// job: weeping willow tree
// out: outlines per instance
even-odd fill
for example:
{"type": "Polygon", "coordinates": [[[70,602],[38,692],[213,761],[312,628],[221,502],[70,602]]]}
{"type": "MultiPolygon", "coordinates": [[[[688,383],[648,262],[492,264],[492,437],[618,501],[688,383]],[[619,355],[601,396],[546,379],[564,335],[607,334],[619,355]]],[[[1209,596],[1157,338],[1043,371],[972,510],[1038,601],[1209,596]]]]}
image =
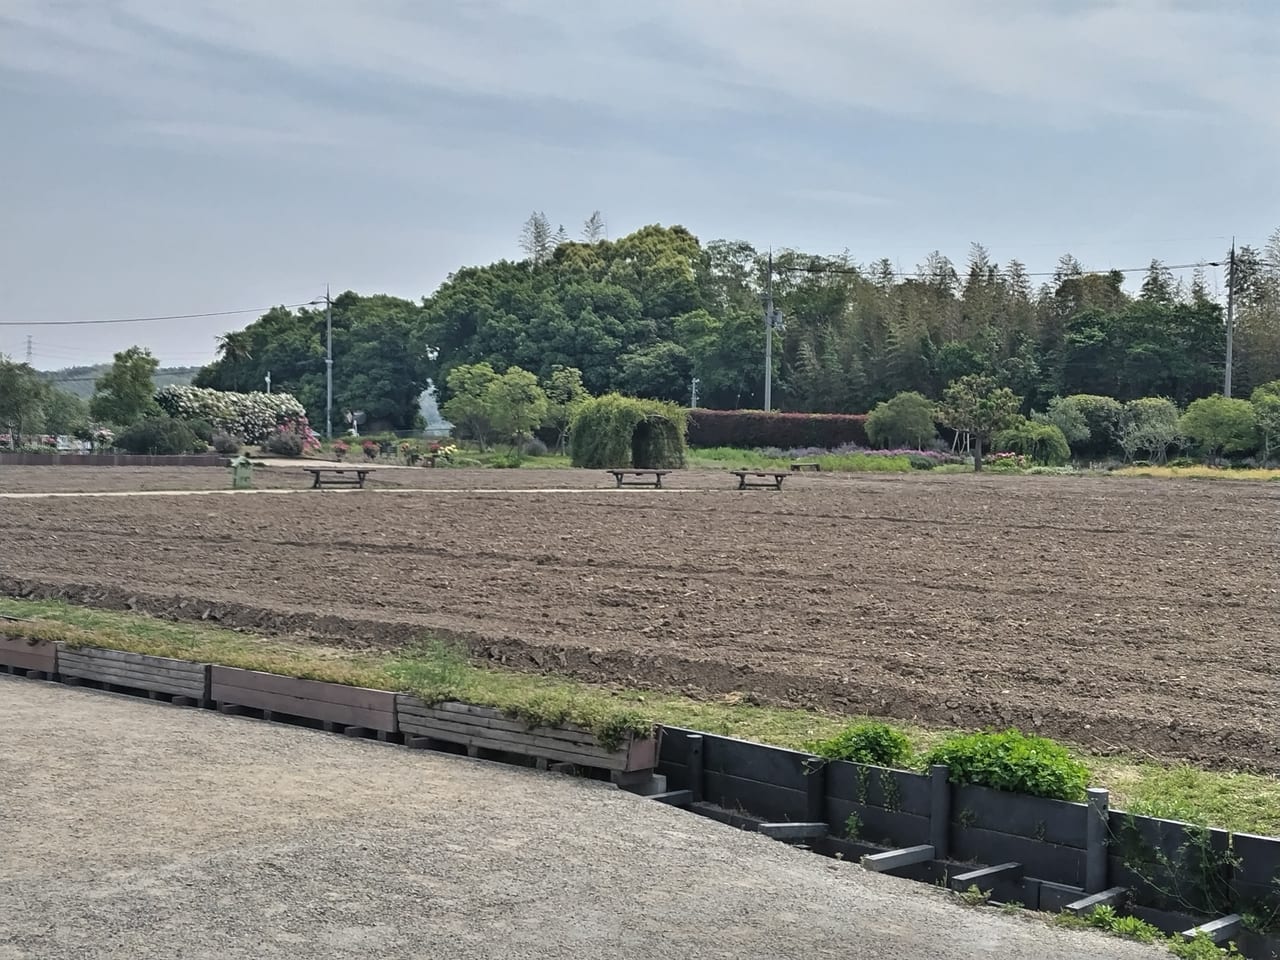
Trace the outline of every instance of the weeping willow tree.
{"type": "Polygon", "coordinates": [[[585,402],[574,416],[570,432],[572,461],[575,467],[604,469],[632,467],[638,469],[670,469],[684,467],[687,411],[674,404],[628,397],[613,393],[585,402]]]}

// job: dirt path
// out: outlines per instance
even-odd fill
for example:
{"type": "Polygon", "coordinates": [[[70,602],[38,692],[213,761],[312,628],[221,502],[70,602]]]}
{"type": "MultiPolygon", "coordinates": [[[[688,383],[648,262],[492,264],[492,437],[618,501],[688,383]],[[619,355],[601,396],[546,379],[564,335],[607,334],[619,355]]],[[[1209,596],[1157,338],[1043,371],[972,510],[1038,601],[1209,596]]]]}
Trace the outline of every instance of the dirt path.
{"type": "Polygon", "coordinates": [[[928,887],[863,872],[600,785],[471,761],[0,676],[0,801],[5,829],[0,858],[0,960],[98,960],[152,956],[204,960],[498,958],[806,958],[937,960],[998,956],[1011,960],[1156,960],[1156,950],[963,907],[928,887]]]}
{"type": "Polygon", "coordinates": [[[466,638],[476,653],[517,667],[710,695],[739,693],[772,702],[967,727],[1013,724],[1105,750],[1136,752],[1212,765],[1280,771],[1280,718],[1271,707],[1280,684],[1280,545],[1275,538],[1280,492],[1276,485],[1040,477],[798,477],[783,491],[734,492],[723,474],[690,472],[672,481],[682,492],[598,490],[602,477],[583,471],[475,471],[477,484],[585,488],[573,495],[489,489],[452,493],[459,471],[404,470],[432,493],[217,497],[64,498],[0,502],[0,589],[38,592],[181,617],[200,617],[267,632],[316,633],[391,647],[436,631],[466,638]]]}

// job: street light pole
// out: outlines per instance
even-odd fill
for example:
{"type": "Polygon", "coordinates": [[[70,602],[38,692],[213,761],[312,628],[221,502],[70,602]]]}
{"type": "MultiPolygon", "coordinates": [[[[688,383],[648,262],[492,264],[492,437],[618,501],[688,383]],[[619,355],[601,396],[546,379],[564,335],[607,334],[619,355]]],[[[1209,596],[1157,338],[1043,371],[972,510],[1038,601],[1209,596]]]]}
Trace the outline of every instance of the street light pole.
{"type": "Polygon", "coordinates": [[[333,347],[332,324],[332,302],[328,285],[326,285],[325,303],[326,307],[326,439],[331,441],[333,437],[332,424],[333,389],[333,347]]]}

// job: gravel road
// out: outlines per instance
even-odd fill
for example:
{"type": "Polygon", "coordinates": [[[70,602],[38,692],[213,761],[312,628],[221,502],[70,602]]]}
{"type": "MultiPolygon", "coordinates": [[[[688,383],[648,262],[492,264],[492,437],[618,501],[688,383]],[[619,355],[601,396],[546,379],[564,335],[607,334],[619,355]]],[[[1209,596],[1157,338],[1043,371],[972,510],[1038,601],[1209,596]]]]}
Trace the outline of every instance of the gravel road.
{"type": "Polygon", "coordinates": [[[348,958],[574,958],[840,958],[846,960],[970,958],[1157,958],[1153,950],[957,904],[938,891],[821,858],[593,783],[69,688],[0,676],[0,960],[348,958]]]}

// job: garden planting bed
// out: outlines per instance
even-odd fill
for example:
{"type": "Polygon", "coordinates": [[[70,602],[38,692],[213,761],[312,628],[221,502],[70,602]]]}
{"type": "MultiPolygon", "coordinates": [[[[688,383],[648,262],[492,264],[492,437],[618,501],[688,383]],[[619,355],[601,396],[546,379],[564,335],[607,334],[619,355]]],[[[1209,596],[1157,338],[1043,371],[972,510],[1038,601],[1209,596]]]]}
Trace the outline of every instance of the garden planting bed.
{"type": "MultiPolygon", "coordinates": [[[[0,535],[6,546],[0,589],[238,626],[269,633],[322,635],[361,645],[396,647],[431,632],[466,639],[475,654],[519,668],[708,695],[887,716],[952,727],[1016,726],[1102,750],[1189,759],[1202,765],[1280,771],[1280,717],[1272,707],[1280,681],[1280,599],[1274,577],[1280,554],[1274,535],[1275,485],[1094,478],[797,475],[777,497],[746,497],[731,491],[726,474],[677,472],[668,491],[350,494],[340,524],[310,496],[5,500],[0,511],[0,535]]],[[[604,485],[610,479],[587,471],[404,471],[404,483],[447,488],[469,483],[525,488],[604,485]]]]}

